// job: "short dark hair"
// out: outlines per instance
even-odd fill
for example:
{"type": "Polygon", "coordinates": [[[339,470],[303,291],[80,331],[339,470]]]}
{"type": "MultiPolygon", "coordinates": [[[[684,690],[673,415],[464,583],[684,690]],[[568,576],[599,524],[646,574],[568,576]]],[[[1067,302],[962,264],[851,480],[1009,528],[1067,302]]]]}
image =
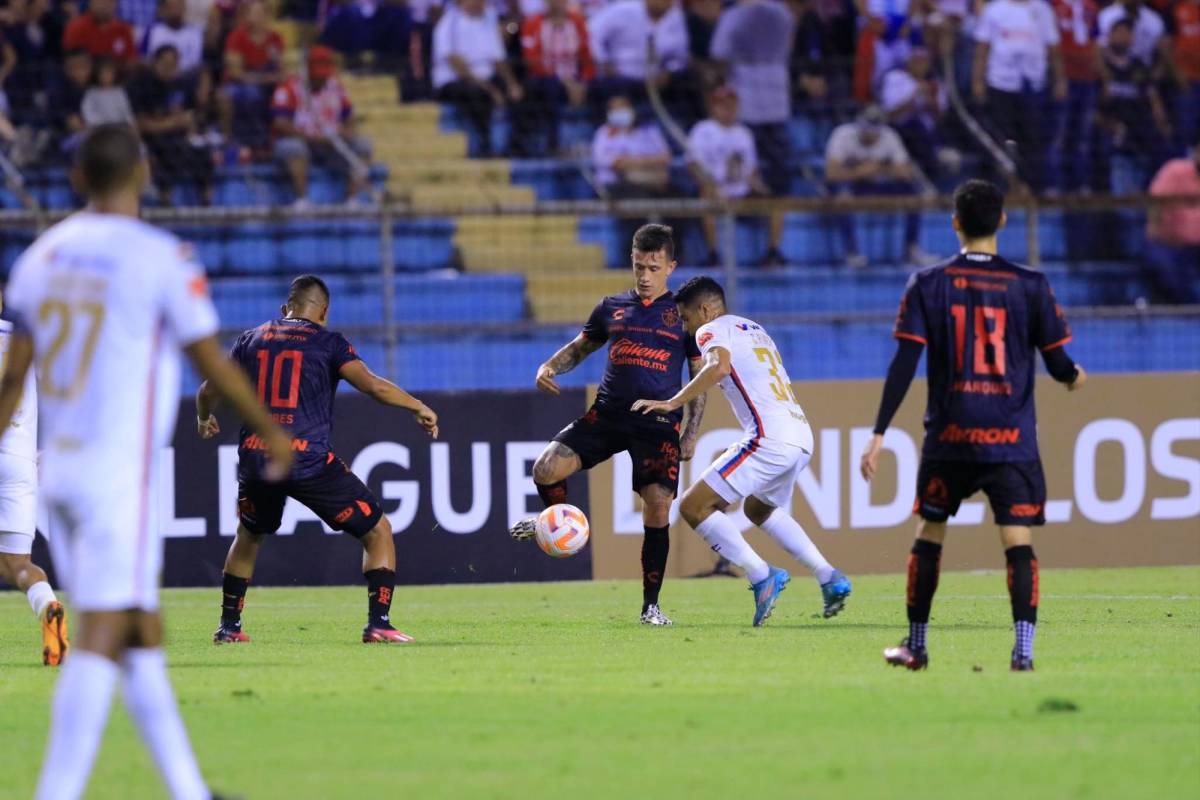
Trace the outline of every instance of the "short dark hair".
{"type": "Polygon", "coordinates": [[[991,236],[999,229],[1004,210],[1004,196],[999,187],[989,181],[974,179],[965,182],[956,189],[953,196],[954,215],[964,236],[975,239],[991,236]]]}
{"type": "Polygon", "coordinates": [[[168,53],[174,55],[178,60],[179,56],[179,50],[174,44],[162,44],[153,51],[152,56],[152,61],[157,61],[168,53]]]}
{"type": "Polygon", "coordinates": [[[311,274],[305,274],[297,277],[291,282],[287,298],[287,305],[294,307],[307,303],[315,301],[314,292],[320,292],[322,302],[327,306],[330,301],[330,292],[325,282],[318,276],[311,274]]]}
{"type": "Polygon", "coordinates": [[[131,181],[142,158],[141,145],[133,129],[124,123],[98,125],[87,132],[75,155],[75,166],[82,180],[84,193],[90,196],[103,196],[122,188],[131,181]]]}
{"type": "Polygon", "coordinates": [[[668,259],[674,260],[674,248],[673,229],[667,225],[656,223],[647,223],[637,229],[633,236],[632,245],[634,250],[644,253],[653,253],[661,251],[665,251],[668,259]]]}
{"type": "Polygon", "coordinates": [[[697,276],[686,281],[674,294],[674,298],[677,305],[689,306],[711,299],[717,299],[723,308],[725,304],[725,293],[720,284],[712,278],[707,276],[697,276]]]}
{"type": "Polygon", "coordinates": [[[1130,16],[1124,16],[1115,21],[1110,29],[1109,34],[1119,28],[1123,28],[1127,29],[1131,32],[1135,31],[1136,23],[1134,18],[1130,16]]]}

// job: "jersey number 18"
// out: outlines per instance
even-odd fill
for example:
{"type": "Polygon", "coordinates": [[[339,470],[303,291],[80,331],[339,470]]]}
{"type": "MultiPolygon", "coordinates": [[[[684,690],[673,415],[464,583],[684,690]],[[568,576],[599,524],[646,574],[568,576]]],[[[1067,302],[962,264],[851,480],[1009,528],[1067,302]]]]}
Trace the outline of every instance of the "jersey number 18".
{"type": "MultiPolygon", "coordinates": [[[[975,306],[973,321],[973,375],[1003,377],[1006,371],[1005,354],[1005,335],[1007,311],[1004,307],[975,306]]],[[[954,320],[956,373],[964,374],[968,311],[965,304],[953,304],[950,309],[954,320]]]]}

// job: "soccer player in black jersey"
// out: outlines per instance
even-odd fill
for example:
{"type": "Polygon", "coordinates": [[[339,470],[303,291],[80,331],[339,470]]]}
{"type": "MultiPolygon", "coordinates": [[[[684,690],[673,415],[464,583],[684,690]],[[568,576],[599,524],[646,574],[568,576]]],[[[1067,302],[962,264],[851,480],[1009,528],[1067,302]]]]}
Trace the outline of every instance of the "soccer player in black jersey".
{"type": "Polygon", "coordinates": [[[916,670],[927,667],[926,631],[937,583],[947,520],[967,497],[982,489],[990,502],[1005,551],[1015,636],[1011,670],[1031,671],[1038,602],[1038,566],[1032,545],[1031,527],[1043,525],[1046,490],[1037,442],[1034,394],[1035,352],[1039,350],[1051,376],[1072,391],[1082,387],[1087,375],[1064,351],[1072,335],[1044,274],[998,257],[996,237],[1005,222],[1002,192],[988,181],[970,180],[955,191],[953,226],[962,245],[961,253],[949,261],[912,275],[902,299],[894,333],[900,344],[889,369],[872,439],[862,456],[861,471],[867,481],[875,475],[884,434],[909,387],[923,349],[927,348],[928,397],[922,458],[919,469],[915,512],[919,514],[916,540],[908,561],[907,610],[911,630],[900,646],[884,650],[886,662],[916,670]]]}
{"type": "MultiPolygon", "coordinates": [[[[243,333],[233,346],[230,358],[247,373],[273,417],[291,436],[295,458],[289,477],[280,483],[264,480],[264,449],[261,437],[243,427],[239,445],[239,527],[224,564],[222,619],[213,639],[217,643],[247,642],[250,638],[242,631],[241,614],[262,538],[277,531],[288,496],[310,508],[329,526],[358,538],[364,548],[363,569],[368,585],[368,621],[362,635],[363,642],[408,642],[412,638],[391,626],[389,615],[395,580],[396,558],[391,526],[374,494],[335,453],[330,442],[336,388],[340,379],[381,403],[411,411],[417,423],[436,439],[439,419],[429,407],[389,381],[372,373],[343,335],[326,329],[330,303],[329,289],[319,277],[304,274],[292,282],[282,316],[243,333]]],[[[220,433],[215,415],[216,395],[205,382],[197,393],[198,431],[204,439],[220,433]]]]}
{"type": "MultiPolygon", "coordinates": [[[[658,603],[669,551],[669,510],[678,487],[679,463],[692,457],[704,406],[703,395],[690,402],[685,425],[682,410],[646,416],[631,410],[636,399],[667,400],[680,390],[685,363],[693,376],[703,364],[693,338],[686,333],[667,281],[675,267],[673,233],[669,226],[648,223],[635,231],[631,256],[635,289],[605,298],[597,305],[580,334],[538,368],[536,386],[552,395],[559,392],[555,378],[572,370],[589,355],[609,343],[607,366],[594,404],[586,414],[559,433],[534,463],[533,478],[545,506],[567,502],[566,478],[578,471],[589,469],[620,452],[629,451],[633,464],[633,490],[643,498],[644,536],[642,549],[643,599],[640,621],[649,625],[671,625],[658,603]]],[[[515,539],[529,539],[534,533],[534,519],[519,521],[510,532],[515,539]]]]}

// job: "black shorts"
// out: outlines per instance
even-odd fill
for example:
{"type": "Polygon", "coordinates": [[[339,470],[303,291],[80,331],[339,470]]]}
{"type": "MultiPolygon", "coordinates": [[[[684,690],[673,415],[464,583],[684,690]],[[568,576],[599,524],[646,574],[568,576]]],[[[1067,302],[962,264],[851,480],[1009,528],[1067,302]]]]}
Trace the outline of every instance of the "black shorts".
{"type": "Polygon", "coordinates": [[[644,422],[638,417],[601,412],[594,408],[562,430],[553,440],[567,446],[579,456],[585,471],[621,452],[628,451],[633,464],[633,490],[639,492],[646,486],[661,485],[676,494],[679,480],[680,442],[678,427],[673,423],[644,422]]]}
{"type": "Polygon", "coordinates": [[[986,494],[997,525],[1041,526],[1045,523],[1044,512],[1047,492],[1041,461],[998,463],[935,460],[923,458],[919,466],[917,495],[913,510],[926,520],[941,523],[956,514],[963,500],[981,490],[986,494]]]}
{"type": "Polygon", "coordinates": [[[286,499],[290,497],[305,505],[333,529],[360,538],[370,532],[384,516],[378,499],[341,459],[330,453],[322,469],[311,476],[273,483],[239,477],[238,508],[239,522],[253,534],[273,534],[279,529],[286,499]]]}

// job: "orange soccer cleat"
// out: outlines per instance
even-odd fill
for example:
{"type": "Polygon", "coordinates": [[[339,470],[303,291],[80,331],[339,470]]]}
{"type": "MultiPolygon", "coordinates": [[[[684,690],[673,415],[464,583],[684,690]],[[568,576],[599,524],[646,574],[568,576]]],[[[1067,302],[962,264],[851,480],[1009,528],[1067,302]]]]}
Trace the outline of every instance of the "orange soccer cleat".
{"type": "Polygon", "coordinates": [[[53,601],[47,605],[42,617],[43,651],[43,663],[47,666],[57,666],[61,664],[67,653],[69,647],[68,634],[68,629],[65,610],[60,602],[53,601]]]}

